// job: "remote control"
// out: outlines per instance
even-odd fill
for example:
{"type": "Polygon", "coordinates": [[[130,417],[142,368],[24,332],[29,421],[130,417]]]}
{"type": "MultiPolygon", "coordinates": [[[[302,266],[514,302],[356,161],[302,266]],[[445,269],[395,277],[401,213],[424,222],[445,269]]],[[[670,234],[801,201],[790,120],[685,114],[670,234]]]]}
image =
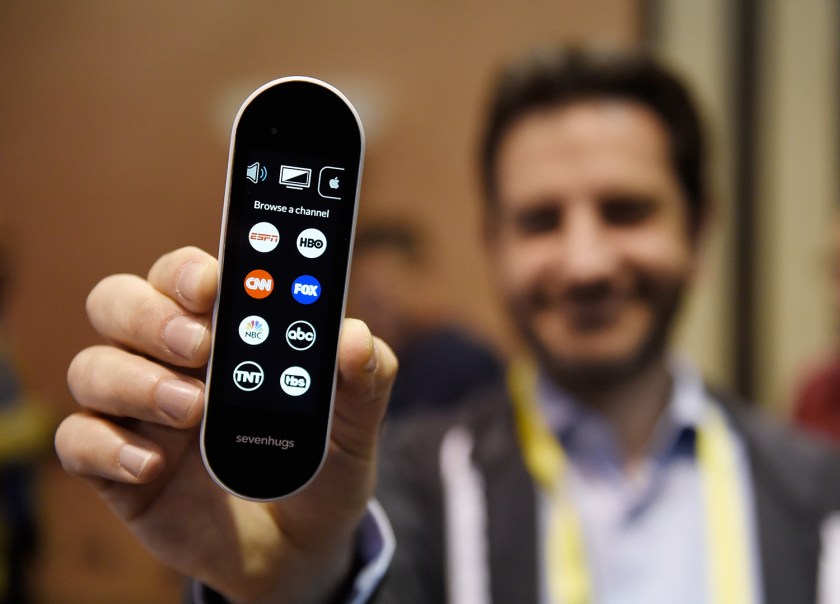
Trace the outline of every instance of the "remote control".
{"type": "Polygon", "coordinates": [[[232,132],[219,254],[219,290],[213,317],[213,341],[206,382],[206,408],[201,430],[201,450],[206,467],[217,483],[235,496],[258,501],[278,499],[303,489],[317,474],[326,457],[336,385],[338,340],[344,309],[364,151],[364,135],[358,114],[341,92],[326,83],[307,77],[290,77],[269,82],[253,93],[239,109],[232,132]]]}

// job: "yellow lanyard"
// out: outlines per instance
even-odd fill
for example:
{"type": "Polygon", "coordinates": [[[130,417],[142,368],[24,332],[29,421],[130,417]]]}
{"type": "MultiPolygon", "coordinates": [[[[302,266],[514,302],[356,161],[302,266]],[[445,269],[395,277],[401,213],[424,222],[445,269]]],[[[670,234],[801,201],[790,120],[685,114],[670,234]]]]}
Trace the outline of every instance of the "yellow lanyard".
{"type": "MultiPolygon", "coordinates": [[[[562,447],[542,418],[535,397],[536,372],[532,366],[522,362],[511,365],[508,375],[508,384],[514,408],[518,436],[528,470],[550,499],[551,509],[546,546],[546,565],[550,598],[553,604],[590,604],[594,602],[592,587],[587,567],[580,521],[566,491],[566,457],[562,447]]],[[[696,453],[700,471],[704,502],[707,543],[707,554],[711,602],[715,604],[745,604],[754,602],[747,528],[742,482],[739,478],[737,456],[722,414],[713,406],[707,420],[697,430],[696,453]]]]}

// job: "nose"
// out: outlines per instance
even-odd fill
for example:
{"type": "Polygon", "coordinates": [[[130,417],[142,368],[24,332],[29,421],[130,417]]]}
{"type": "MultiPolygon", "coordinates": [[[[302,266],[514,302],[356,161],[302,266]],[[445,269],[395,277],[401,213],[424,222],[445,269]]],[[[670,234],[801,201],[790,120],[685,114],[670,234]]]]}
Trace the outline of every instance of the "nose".
{"type": "Polygon", "coordinates": [[[565,279],[570,286],[593,284],[611,278],[617,267],[617,251],[607,225],[603,224],[601,217],[590,205],[581,205],[569,209],[562,228],[558,234],[559,243],[558,258],[565,279]]]}

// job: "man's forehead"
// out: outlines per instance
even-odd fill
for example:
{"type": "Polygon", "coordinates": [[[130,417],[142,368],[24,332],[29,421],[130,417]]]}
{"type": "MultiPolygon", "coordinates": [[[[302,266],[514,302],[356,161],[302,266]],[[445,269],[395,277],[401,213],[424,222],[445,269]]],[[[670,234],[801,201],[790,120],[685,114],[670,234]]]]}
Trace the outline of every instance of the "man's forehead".
{"type": "Polygon", "coordinates": [[[649,109],[637,102],[607,99],[581,102],[529,112],[512,124],[501,143],[497,160],[499,192],[502,197],[515,193],[507,189],[534,186],[544,179],[559,180],[566,176],[578,179],[585,177],[596,180],[628,179],[628,183],[648,183],[653,186],[659,181],[675,182],[675,176],[669,153],[667,133],[659,118],[649,109]]]}
{"type": "Polygon", "coordinates": [[[667,133],[661,120],[653,111],[642,104],[631,100],[613,99],[581,101],[558,106],[536,109],[526,113],[512,123],[502,140],[501,152],[525,137],[530,144],[548,144],[560,148],[594,142],[612,144],[627,142],[633,139],[644,138],[654,150],[667,152],[667,133]]]}

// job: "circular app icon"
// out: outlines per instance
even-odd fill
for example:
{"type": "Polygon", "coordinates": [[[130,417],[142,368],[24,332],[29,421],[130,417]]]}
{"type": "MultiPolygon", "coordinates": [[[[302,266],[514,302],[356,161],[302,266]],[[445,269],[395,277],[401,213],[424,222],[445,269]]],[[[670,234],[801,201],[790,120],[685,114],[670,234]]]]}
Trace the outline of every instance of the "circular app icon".
{"type": "Polygon", "coordinates": [[[307,371],[301,367],[294,366],[286,369],[281,375],[280,384],[283,391],[290,396],[300,396],[307,392],[311,382],[310,377],[307,371]]]}
{"type": "Polygon", "coordinates": [[[269,334],[269,327],[266,321],[261,317],[254,315],[244,318],[239,326],[239,335],[244,342],[251,345],[257,345],[263,343],[267,338],[269,334]]]}
{"type": "Polygon", "coordinates": [[[293,281],[292,290],[292,294],[295,300],[300,303],[306,305],[314,303],[320,297],[321,289],[319,281],[314,277],[310,275],[302,275],[293,281]]]}
{"type": "Polygon", "coordinates": [[[316,258],[322,255],[326,249],[327,245],[327,241],[325,236],[320,230],[313,228],[308,228],[301,232],[297,238],[297,248],[302,255],[308,258],[316,258]]]}
{"type": "Polygon", "coordinates": [[[261,299],[266,297],[273,291],[274,283],[272,276],[266,271],[257,269],[249,272],[244,281],[245,290],[252,298],[261,299]]]}
{"type": "Polygon", "coordinates": [[[249,232],[249,243],[256,251],[265,253],[273,251],[277,246],[279,242],[279,231],[273,224],[266,222],[261,222],[254,225],[249,232]]]}
{"type": "Polygon", "coordinates": [[[307,350],[314,344],[316,337],[316,333],[315,328],[309,323],[303,320],[294,322],[287,328],[286,335],[287,343],[293,348],[300,351],[307,350]]]}
{"type": "Polygon", "coordinates": [[[264,374],[262,368],[256,363],[249,361],[245,361],[237,365],[233,372],[233,379],[237,387],[244,391],[253,391],[262,385],[264,378],[264,374]]]}

